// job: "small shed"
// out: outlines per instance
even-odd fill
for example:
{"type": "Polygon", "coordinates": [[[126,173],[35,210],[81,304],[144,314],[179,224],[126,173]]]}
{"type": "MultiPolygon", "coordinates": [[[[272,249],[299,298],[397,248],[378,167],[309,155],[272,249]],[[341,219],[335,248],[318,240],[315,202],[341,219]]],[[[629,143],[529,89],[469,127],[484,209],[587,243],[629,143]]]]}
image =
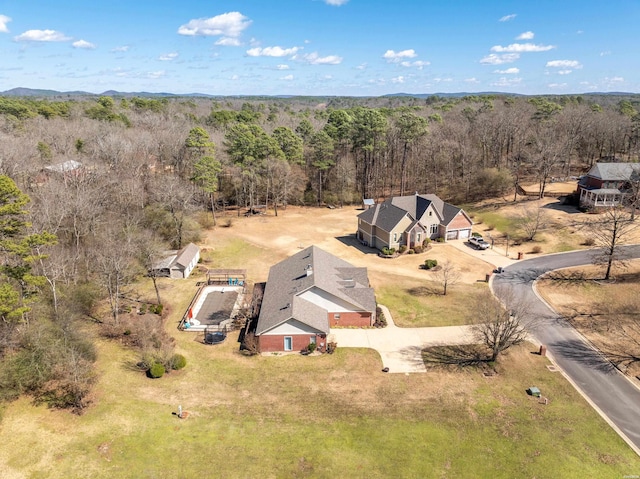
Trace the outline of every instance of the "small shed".
{"type": "Polygon", "coordinates": [[[152,267],[151,272],[157,276],[161,276],[173,278],[188,278],[200,259],[200,248],[193,243],[189,243],[186,247],[178,251],[168,251],[165,256],[152,267]]]}
{"type": "Polygon", "coordinates": [[[363,202],[363,206],[365,210],[375,206],[375,202],[374,199],[368,198],[370,199],[364,199],[363,202]]]}

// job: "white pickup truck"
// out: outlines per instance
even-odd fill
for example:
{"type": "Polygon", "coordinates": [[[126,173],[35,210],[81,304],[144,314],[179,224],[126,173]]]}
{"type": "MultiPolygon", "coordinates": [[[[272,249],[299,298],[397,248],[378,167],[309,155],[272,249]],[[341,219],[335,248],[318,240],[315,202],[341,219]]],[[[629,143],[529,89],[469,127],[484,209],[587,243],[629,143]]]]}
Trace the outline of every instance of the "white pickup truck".
{"type": "Polygon", "coordinates": [[[491,245],[482,238],[482,237],[473,236],[469,238],[469,243],[477,249],[487,250],[491,245]]]}

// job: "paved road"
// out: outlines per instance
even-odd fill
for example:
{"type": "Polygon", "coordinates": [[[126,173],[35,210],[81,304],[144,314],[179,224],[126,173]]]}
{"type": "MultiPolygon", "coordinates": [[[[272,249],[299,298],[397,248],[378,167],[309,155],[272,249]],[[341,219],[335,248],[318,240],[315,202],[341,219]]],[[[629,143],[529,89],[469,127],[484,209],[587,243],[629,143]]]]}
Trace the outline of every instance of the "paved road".
{"type": "MultiPolygon", "coordinates": [[[[614,367],[586,343],[581,335],[536,295],[532,287],[535,279],[545,272],[561,268],[590,264],[594,253],[585,250],[541,257],[522,261],[507,267],[502,274],[494,275],[492,287],[497,295],[504,298],[506,290],[512,289],[517,297],[522,297],[531,302],[531,310],[538,319],[532,332],[533,336],[542,344],[546,346],[553,360],[573,383],[607,420],[617,428],[640,455],[640,391],[614,367]]],[[[640,245],[624,247],[629,257],[640,257],[640,245]]]]}

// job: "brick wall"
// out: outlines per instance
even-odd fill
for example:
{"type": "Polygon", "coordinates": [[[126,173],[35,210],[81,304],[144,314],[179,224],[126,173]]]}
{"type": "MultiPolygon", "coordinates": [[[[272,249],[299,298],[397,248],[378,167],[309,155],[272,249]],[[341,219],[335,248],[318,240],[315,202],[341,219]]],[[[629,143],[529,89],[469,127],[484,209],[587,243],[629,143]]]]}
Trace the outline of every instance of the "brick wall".
{"type": "MultiPolygon", "coordinates": [[[[284,337],[288,336],[292,337],[293,345],[292,351],[300,351],[308,347],[310,343],[310,338],[315,335],[311,333],[304,333],[306,334],[288,335],[264,335],[258,336],[259,344],[259,348],[261,352],[284,352],[284,337]]],[[[318,350],[325,351],[327,342],[325,335],[319,334],[315,334],[318,350]],[[322,342],[325,346],[320,346],[322,342]]]]}
{"type": "Polygon", "coordinates": [[[336,326],[353,326],[358,327],[371,326],[373,325],[372,314],[369,312],[340,312],[340,319],[335,319],[335,313],[329,313],[328,316],[329,323],[331,327],[336,326]]]}

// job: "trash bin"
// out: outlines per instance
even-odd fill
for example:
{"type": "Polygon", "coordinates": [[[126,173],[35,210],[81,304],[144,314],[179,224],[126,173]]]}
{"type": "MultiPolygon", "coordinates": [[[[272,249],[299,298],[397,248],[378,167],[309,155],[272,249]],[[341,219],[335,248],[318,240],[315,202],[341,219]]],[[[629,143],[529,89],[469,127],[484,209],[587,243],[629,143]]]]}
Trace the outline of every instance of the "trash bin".
{"type": "Polygon", "coordinates": [[[537,387],[529,387],[527,390],[527,394],[531,395],[529,396],[540,397],[541,395],[541,393],[539,388],[537,387]]]}

